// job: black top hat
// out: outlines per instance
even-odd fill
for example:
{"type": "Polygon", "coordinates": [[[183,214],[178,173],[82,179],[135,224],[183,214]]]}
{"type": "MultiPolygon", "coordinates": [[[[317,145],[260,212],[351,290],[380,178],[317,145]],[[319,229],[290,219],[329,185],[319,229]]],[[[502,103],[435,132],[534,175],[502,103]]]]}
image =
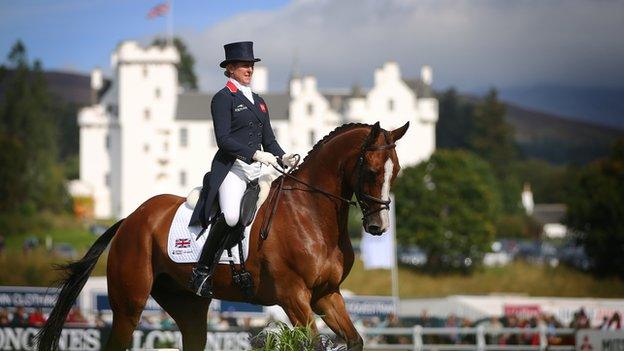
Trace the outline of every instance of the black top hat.
{"type": "Polygon", "coordinates": [[[225,68],[228,63],[237,61],[256,62],[261,60],[258,58],[254,58],[253,49],[253,42],[249,41],[243,42],[237,42],[231,43],[224,45],[226,59],[220,63],[220,67],[225,68]]]}

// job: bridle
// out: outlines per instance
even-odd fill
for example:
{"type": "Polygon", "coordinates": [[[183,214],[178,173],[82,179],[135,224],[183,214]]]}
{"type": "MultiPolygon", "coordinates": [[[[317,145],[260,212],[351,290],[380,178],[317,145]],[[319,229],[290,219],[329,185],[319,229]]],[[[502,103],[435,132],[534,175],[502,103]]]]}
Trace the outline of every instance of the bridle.
{"type": "Polygon", "coordinates": [[[396,143],[385,144],[386,145],[362,147],[356,166],[357,170],[357,177],[355,193],[358,205],[359,205],[363,215],[362,220],[364,221],[368,216],[386,209],[387,211],[392,200],[384,200],[365,193],[363,189],[363,172],[365,164],[365,156],[367,152],[383,151],[384,150],[393,149],[396,147],[396,143]],[[369,205],[365,200],[379,204],[379,207],[371,210],[369,205]]]}
{"type": "Polygon", "coordinates": [[[356,165],[357,178],[355,190],[356,202],[338,195],[333,194],[308,183],[296,177],[291,174],[296,168],[300,161],[300,155],[296,154],[297,160],[294,166],[287,171],[278,168],[273,166],[274,169],[283,175],[278,187],[272,198],[268,202],[272,205],[272,209],[269,213],[269,216],[264,218],[261,230],[261,238],[266,239],[272,220],[274,214],[275,214],[280,194],[283,187],[284,179],[289,178],[317,192],[319,192],[329,197],[334,198],[346,203],[351,206],[359,206],[362,212],[362,221],[366,221],[368,216],[381,211],[385,209],[389,210],[391,199],[385,200],[373,196],[364,192],[363,187],[363,173],[365,165],[365,156],[367,152],[376,152],[395,148],[396,144],[392,143],[376,146],[365,146],[369,143],[365,141],[361,148],[356,165]],[[380,205],[377,209],[371,209],[367,201],[373,202],[380,205]]]}

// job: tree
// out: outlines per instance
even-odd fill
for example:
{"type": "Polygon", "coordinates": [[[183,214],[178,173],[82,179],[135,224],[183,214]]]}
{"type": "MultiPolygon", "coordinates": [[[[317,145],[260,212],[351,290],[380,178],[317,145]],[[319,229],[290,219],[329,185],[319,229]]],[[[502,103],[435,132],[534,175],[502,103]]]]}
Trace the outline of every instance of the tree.
{"type": "MultiPolygon", "coordinates": [[[[185,43],[180,38],[176,37],[173,40],[173,44],[177,50],[180,56],[180,60],[177,65],[179,85],[185,89],[194,91],[198,89],[197,81],[197,77],[194,70],[195,60],[191,53],[189,52],[185,43]]],[[[168,45],[167,39],[161,38],[157,38],[153,41],[152,45],[163,47],[168,45]]]]}
{"type": "Polygon", "coordinates": [[[418,245],[428,254],[428,268],[434,270],[451,270],[456,269],[471,270],[481,262],[483,255],[489,248],[494,236],[497,217],[500,211],[500,196],[497,182],[490,166],[477,156],[465,151],[437,150],[429,160],[414,167],[406,168],[395,184],[397,223],[397,240],[404,245],[418,245]]]}
{"type": "Polygon", "coordinates": [[[12,153],[0,158],[0,167],[3,171],[1,176],[3,181],[7,181],[2,191],[11,196],[0,198],[0,208],[7,209],[2,215],[10,217],[15,210],[22,216],[32,215],[41,210],[60,210],[66,198],[62,169],[57,163],[56,137],[57,133],[55,121],[52,111],[52,101],[47,90],[40,63],[36,60],[31,66],[28,62],[26,48],[19,40],[13,47],[8,57],[8,66],[3,68],[3,72],[9,70],[13,73],[3,75],[4,95],[0,100],[0,142],[3,147],[3,151],[12,153]]]}
{"type": "Polygon", "coordinates": [[[624,219],[624,166],[624,139],[620,139],[614,146],[610,157],[596,161],[582,168],[572,183],[568,193],[566,223],[579,234],[579,238],[593,264],[594,271],[601,275],[607,275],[616,274],[624,278],[624,219]]]}
{"type": "Polygon", "coordinates": [[[470,149],[469,137],[472,133],[473,125],[473,113],[474,105],[459,97],[455,89],[452,88],[439,95],[439,119],[436,125],[436,140],[437,148],[458,149],[470,149]]]}

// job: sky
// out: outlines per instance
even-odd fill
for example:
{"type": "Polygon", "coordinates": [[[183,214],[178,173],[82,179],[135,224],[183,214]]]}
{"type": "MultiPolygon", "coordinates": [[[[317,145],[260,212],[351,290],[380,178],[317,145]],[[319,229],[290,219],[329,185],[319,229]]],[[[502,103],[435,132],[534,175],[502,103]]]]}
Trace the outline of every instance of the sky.
{"type": "MultiPolygon", "coordinates": [[[[354,83],[369,87],[373,84],[373,71],[387,61],[397,61],[405,78],[417,77],[423,64],[433,67],[434,86],[440,88],[454,86],[467,91],[476,91],[490,87],[521,87],[543,85],[582,87],[624,87],[624,1],[616,0],[275,0],[268,1],[250,0],[215,1],[203,0],[174,0],[172,13],[175,34],[183,38],[197,61],[196,68],[202,90],[211,91],[222,87],[224,78],[218,65],[224,55],[222,45],[231,41],[252,40],[255,44],[255,54],[269,70],[270,91],[284,91],[292,70],[316,76],[321,88],[350,88],[354,83]]],[[[144,44],[165,32],[165,18],[147,19],[146,15],[159,0],[118,0],[0,1],[0,55],[6,56],[15,40],[22,39],[32,58],[40,58],[47,69],[87,72],[98,65],[110,74],[110,54],[122,40],[136,40],[144,44]]]]}

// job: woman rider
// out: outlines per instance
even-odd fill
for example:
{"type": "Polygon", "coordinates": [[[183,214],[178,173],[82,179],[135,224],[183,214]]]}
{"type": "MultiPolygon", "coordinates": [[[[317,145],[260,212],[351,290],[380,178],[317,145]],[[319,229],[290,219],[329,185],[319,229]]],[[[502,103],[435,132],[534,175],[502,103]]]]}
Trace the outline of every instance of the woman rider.
{"type": "Polygon", "coordinates": [[[258,95],[252,92],[250,86],[254,69],[254,63],[261,60],[253,57],[253,42],[237,42],[224,45],[226,59],[219,66],[226,69],[224,73],[229,79],[225,87],[215,94],[211,103],[211,111],[218,150],[213,160],[209,179],[204,179],[203,197],[198,204],[191,219],[190,225],[205,224],[205,219],[218,195],[221,214],[214,220],[197,264],[193,269],[190,285],[198,296],[212,297],[212,275],[223,251],[223,244],[230,235],[240,235],[244,228],[238,224],[241,200],[248,183],[253,180],[259,178],[262,164],[278,166],[277,157],[281,158],[284,165],[292,167],[297,159],[291,154],[285,154],[275,138],[269,119],[268,109],[263,99],[258,95]]]}

